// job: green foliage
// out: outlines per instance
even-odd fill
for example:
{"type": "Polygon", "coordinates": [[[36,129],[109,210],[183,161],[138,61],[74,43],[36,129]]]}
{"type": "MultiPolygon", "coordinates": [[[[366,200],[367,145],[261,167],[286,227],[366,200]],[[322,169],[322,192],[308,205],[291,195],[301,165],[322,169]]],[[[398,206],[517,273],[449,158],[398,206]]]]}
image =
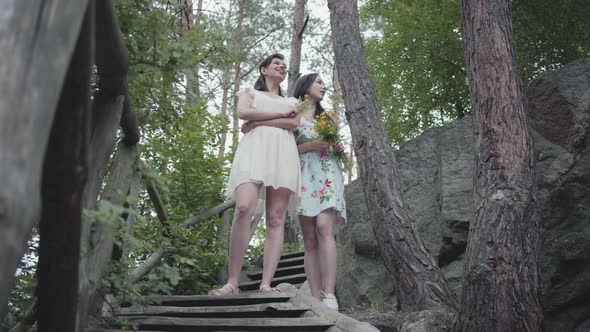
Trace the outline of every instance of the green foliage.
{"type": "MultiPolygon", "coordinates": [[[[267,234],[266,229],[262,224],[258,226],[249,245],[248,250],[245,257],[244,268],[250,268],[255,266],[261,268],[264,251],[264,242],[267,234]]],[[[283,248],[284,253],[296,252],[302,249],[299,243],[284,243],[283,248]]]]}
{"type": "Polygon", "coordinates": [[[513,4],[513,26],[517,49],[517,56],[524,84],[527,84],[539,74],[546,70],[555,70],[563,65],[581,58],[586,58],[590,57],[590,13],[590,2],[583,0],[541,0],[535,1],[515,0],[513,4]]]}
{"type": "MultiPolygon", "coordinates": [[[[394,145],[398,145],[416,136],[430,126],[441,124],[470,113],[470,104],[460,29],[459,0],[439,0],[435,1],[417,0],[367,0],[362,10],[362,20],[366,35],[366,45],[368,60],[376,85],[378,98],[390,142],[394,145]]],[[[518,62],[525,86],[537,75],[543,71],[557,68],[576,59],[590,56],[590,24],[587,18],[590,13],[590,2],[575,0],[544,0],[533,2],[521,0],[513,2],[513,22],[518,62]]]]}
{"type": "Polygon", "coordinates": [[[252,266],[262,266],[262,262],[264,250],[264,243],[266,236],[266,230],[261,221],[261,224],[257,228],[249,245],[248,250],[245,257],[244,263],[244,267],[248,268],[252,266]]]}
{"type": "Polygon", "coordinates": [[[203,15],[200,25],[190,30],[183,30],[180,24],[178,4],[165,1],[141,1],[124,0],[116,2],[120,26],[125,37],[130,57],[129,84],[134,109],[138,116],[142,133],[142,159],[146,162],[143,178],[155,185],[166,209],[169,227],[165,230],[155,214],[146,191],[142,189],[135,212],[138,216],[133,235],[119,232],[119,242],[128,246],[130,256],[112,264],[110,276],[102,281],[104,291],[120,295],[132,303],[139,302],[139,295],[201,293],[212,283],[217,269],[224,264],[226,244],[218,239],[219,221],[215,218],[190,228],[181,227],[182,222],[190,216],[209,209],[223,201],[223,188],[227,171],[219,162],[216,154],[221,133],[226,127],[219,117],[208,110],[208,101],[199,94],[199,89],[187,80],[198,68],[205,71],[215,67],[219,58],[226,57],[223,31],[208,28],[216,25],[207,15],[203,15]],[[137,266],[162,245],[167,251],[162,262],[147,276],[131,287],[126,282],[126,274],[137,266]]]}
{"type": "Polygon", "coordinates": [[[463,59],[462,44],[459,33],[460,19],[457,0],[429,1],[425,0],[405,1],[390,1],[368,0],[362,11],[364,21],[374,32],[382,32],[367,39],[366,43],[368,60],[377,89],[378,99],[391,144],[398,145],[416,136],[430,126],[440,124],[457,117],[469,103],[463,59]]]}
{"type": "Polygon", "coordinates": [[[38,237],[34,235],[33,240],[29,241],[29,249],[21,261],[15,279],[15,285],[11,292],[8,305],[8,313],[0,322],[0,330],[8,330],[23,319],[26,314],[31,311],[34,300],[34,293],[37,285],[36,274],[36,267],[38,248],[38,237]]]}

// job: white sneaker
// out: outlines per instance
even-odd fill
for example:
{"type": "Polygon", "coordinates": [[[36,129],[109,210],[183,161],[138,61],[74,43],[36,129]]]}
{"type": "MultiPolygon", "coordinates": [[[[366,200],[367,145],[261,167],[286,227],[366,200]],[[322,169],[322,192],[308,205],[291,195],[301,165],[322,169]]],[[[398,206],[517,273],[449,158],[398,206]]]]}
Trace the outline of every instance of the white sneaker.
{"type": "Polygon", "coordinates": [[[338,311],[339,305],[338,307],[338,302],[334,294],[330,293],[326,293],[322,291],[321,290],[322,301],[326,306],[333,310],[338,311]]]}

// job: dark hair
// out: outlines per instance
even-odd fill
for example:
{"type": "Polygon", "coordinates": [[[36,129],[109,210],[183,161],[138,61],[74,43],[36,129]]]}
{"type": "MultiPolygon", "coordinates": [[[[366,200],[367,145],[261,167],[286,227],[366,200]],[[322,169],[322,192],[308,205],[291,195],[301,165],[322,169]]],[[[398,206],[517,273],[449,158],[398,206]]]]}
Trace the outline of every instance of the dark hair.
{"type": "MultiPolygon", "coordinates": [[[[319,73],[311,73],[300,77],[297,81],[294,88],[293,97],[304,101],[307,93],[309,89],[319,75],[319,73]]],[[[314,118],[321,115],[323,113],[325,113],[325,109],[321,105],[319,102],[316,105],[316,109],[314,113],[314,118]]],[[[326,113],[326,117],[330,120],[328,121],[335,122],[329,117],[326,113]]]]}
{"type": "MultiPolygon", "coordinates": [[[[273,59],[277,58],[284,61],[284,56],[279,53],[275,53],[267,57],[260,63],[259,68],[259,72],[260,74],[254,85],[254,89],[260,91],[269,91],[266,82],[265,78],[262,74],[262,68],[266,68],[271,64],[273,59]]],[[[279,85],[279,96],[283,96],[282,90],[281,89],[279,85]]]]}

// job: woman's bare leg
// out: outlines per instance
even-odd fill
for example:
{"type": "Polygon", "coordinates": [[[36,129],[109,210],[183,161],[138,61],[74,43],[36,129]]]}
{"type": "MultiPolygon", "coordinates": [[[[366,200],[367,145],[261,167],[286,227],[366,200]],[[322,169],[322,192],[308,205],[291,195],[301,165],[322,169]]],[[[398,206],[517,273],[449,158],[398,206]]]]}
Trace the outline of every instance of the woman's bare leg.
{"type": "Polygon", "coordinates": [[[318,299],[321,299],[322,282],[321,277],[322,279],[319,261],[318,240],[316,233],[316,217],[309,217],[300,215],[299,217],[304,244],[304,266],[308,282],[312,296],[318,299]]]}
{"type": "Polygon", "coordinates": [[[270,285],[272,279],[276,270],[283,248],[284,234],[284,228],[289,199],[292,192],[285,188],[274,189],[271,187],[266,187],[266,228],[267,234],[264,247],[263,268],[263,276],[261,281],[261,285],[270,285]]]}
{"type": "Polygon", "coordinates": [[[228,273],[228,283],[236,287],[239,283],[240,274],[250,239],[250,224],[255,211],[258,198],[259,189],[262,184],[250,183],[242,183],[235,189],[236,201],[233,224],[231,228],[228,273]]]}
{"type": "Polygon", "coordinates": [[[336,219],[336,214],[334,209],[329,209],[320,213],[316,218],[316,234],[318,243],[319,261],[321,273],[322,288],[324,292],[333,294],[335,293],[336,273],[337,269],[336,258],[336,243],[332,233],[333,225],[336,219]]]}

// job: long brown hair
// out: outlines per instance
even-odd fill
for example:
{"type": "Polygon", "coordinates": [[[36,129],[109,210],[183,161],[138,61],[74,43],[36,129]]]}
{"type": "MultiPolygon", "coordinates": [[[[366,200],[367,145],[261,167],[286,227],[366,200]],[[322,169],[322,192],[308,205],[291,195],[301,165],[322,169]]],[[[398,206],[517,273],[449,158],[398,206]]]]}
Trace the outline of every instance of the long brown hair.
{"type": "MultiPolygon", "coordinates": [[[[300,77],[297,81],[294,88],[293,97],[301,100],[305,101],[306,95],[308,91],[315,81],[319,74],[320,73],[311,73],[300,77]]],[[[314,118],[319,116],[326,111],[318,101],[314,114],[314,118]]],[[[333,119],[326,113],[326,116],[330,122],[334,123],[333,119]]]]}
{"type": "MultiPolygon", "coordinates": [[[[271,64],[273,59],[277,58],[284,61],[284,57],[282,54],[278,53],[273,53],[275,54],[270,55],[263,60],[260,64],[259,67],[259,72],[260,74],[254,85],[254,89],[260,91],[265,91],[265,92],[269,91],[268,87],[267,87],[265,78],[262,74],[262,68],[266,68],[271,64]]],[[[283,97],[284,96],[280,87],[279,88],[279,95],[283,97]]]]}

